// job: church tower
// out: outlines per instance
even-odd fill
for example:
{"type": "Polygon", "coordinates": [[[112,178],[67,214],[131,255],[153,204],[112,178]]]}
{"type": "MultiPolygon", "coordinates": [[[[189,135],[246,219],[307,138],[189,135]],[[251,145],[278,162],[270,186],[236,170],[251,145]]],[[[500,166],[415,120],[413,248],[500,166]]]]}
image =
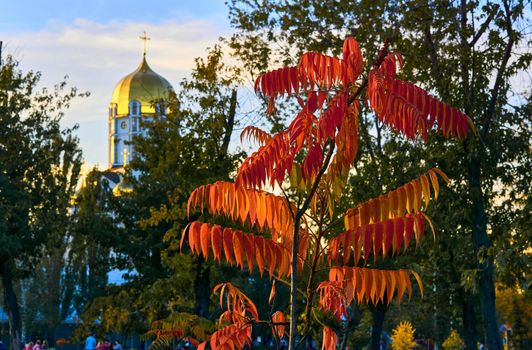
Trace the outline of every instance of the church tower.
{"type": "Polygon", "coordinates": [[[108,150],[109,168],[113,171],[121,171],[131,160],[135,153],[134,147],[131,143],[134,136],[143,134],[145,131],[141,129],[140,120],[146,121],[157,115],[165,115],[167,111],[166,102],[172,89],[171,84],[163,77],[153,71],[148,64],[146,58],[146,43],[149,39],[145,32],[140,38],[144,43],[142,59],[137,69],[120,80],[114,89],[109,107],[108,124],[108,150]]]}

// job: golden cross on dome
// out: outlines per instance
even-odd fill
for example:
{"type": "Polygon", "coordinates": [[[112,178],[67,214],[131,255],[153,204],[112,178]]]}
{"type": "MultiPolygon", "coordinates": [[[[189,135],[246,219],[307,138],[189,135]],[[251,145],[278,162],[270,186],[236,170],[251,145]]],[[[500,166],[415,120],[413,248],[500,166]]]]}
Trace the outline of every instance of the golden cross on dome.
{"type": "Polygon", "coordinates": [[[146,53],[146,49],[147,41],[152,39],[148,37],[146,31],[143,31],[143,35],[138,37],[140,38],[139,39],[143,41],[143,54],[145,57],[146,53]]]}

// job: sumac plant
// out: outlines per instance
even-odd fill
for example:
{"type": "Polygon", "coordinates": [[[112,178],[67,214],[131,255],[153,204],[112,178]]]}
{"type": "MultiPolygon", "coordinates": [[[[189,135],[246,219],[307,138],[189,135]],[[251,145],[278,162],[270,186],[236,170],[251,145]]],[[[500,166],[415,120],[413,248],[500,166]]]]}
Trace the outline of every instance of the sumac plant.
{"type": "MultiPolygon", "coordinates": [[[[280,68],[263,74],[256,79],[255,90],[269,101],[269,110],[274,110],[275,99],[282,97],[296,98],[300,111],[284,131],[271,135],[253,126],[246,127],[241,136],[257,141],[259,148],[245,160],[239,168],[234,182],[219,182],[199,187],[192,192],[188,202],[188,212],[208,213],[205,217],[221,217],[234,223],[233,227],[225,227],[207,222],[193,221],[184,230],[180,245],[187,242],[192,253],[251,272],[256,267],[261,275],[266,274],[272,279],[290,285],[290,309],[287,315],[281,310],[274,310],[268,315],[259,315],[252,300],[231,283],[219,284],[213,291],[220,294],[220,306],[225,310],[220,317],[219,328],[199,345],[199,349],[240,349],[251,345],[252,326],[259,324],[269,324],[276,339],[289,334],[289,349],[296,349],[297,321],[302,322],[299,339],[304,339],[310,329],[315,307],[341,322],[348,317],[347,309],[351,303],[389,303],[395,298],[400,301],[407,291],[412,296],[412,277],[423,292],[421,281],[417,272],[403,269],[385,270],[367,267],[371,260],[390,258],[404,251],[415,241],[417,245],[432,224],[424,212],[431,201],[438,199],[439,178],[448,181],[446,175],[436,167],[394,190],[349,209],[344,215],[345,231],[334,236],[330,229],[341,218],[335,217],[334,206],[341,196],[357,154],[359,105],[365,101],[379,121],[411,140],[420,138],[426,141],[428,131],[435,129],[446,137],[465,138],[472,127],[469,117],[458,110],[445,104],[414,84],[398,79],[397,74],[403,65],[403,57],[397,52],[389,52],[386,42],[365,73],[364,62],[358,42],[351,37],[344,41],[342,58],[311,52],[303,54],[297,66],[280,68]],[[301,306],[303,314],[298,318],[297,300],[304,300],[301,306]]],[[[322,349],[336,349],[337,333],[329,327],[323,326],[322,349]]]]}

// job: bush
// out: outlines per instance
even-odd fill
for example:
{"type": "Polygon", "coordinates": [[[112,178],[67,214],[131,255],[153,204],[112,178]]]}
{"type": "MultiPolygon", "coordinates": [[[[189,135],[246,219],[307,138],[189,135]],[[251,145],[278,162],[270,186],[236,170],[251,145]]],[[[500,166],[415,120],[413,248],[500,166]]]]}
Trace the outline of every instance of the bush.
{"type": "Polygon", "coordinates": [[[456,330],[453,330],[449,335],[442,345],[444,349],[445,350],[460,350],[464,347],[464,343],[459,334],[456,330]]]}
{"type": "Polygon", "coordinates": [[[407,350],[412,349],[416,345],[414,341],[414,334],[415,330],[410,322],[402,322],[392,331],[392,341],[391,345],[393,350],[407,350]]]}

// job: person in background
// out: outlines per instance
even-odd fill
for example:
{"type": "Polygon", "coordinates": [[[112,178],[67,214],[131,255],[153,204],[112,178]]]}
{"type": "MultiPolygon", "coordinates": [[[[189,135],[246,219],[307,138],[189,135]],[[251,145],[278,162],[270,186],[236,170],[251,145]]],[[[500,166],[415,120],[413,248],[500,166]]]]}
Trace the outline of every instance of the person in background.
{"type": "Polygon", "coordinates": [[[32,350],[42,350],[41,343],[41,341],[39,340],[37,340],[32,350]]]}
{"type": "Polygon", "coordinates": [[[4,341],[0,341],[0,350],[6,350],[6,348],[3,342],[4,341]]]}
{"type": "Polygon", "coordinates": [[[102,341],[100,341],[97,343],[96,350],[104,350],[104,345],[102,341]]]}
{"type": "Polygon", "coordinates": [[[43,340],[42,345],[42,350],[48,350],[48,344],[47,340],[43,340]]]}
{"type": "Polygon", "coordinates": [[[96,350],[96,346],[97,346],[96,340],[92,333],[92,331],[86,339],[85,344],[85,350],[96,350]]]}
{"type": "Polygon", "coordinates": [[[123,348],[120,341],[119,340],[115,340],[113,348],[113,350],[123,350],[123,348]]]}
{"type": "Polygon", "coordinates": [[[112,346],[111,342],[107,339],[105,339],[103,343],[103,349],[106,350],[112,350],[112,346]]]}

